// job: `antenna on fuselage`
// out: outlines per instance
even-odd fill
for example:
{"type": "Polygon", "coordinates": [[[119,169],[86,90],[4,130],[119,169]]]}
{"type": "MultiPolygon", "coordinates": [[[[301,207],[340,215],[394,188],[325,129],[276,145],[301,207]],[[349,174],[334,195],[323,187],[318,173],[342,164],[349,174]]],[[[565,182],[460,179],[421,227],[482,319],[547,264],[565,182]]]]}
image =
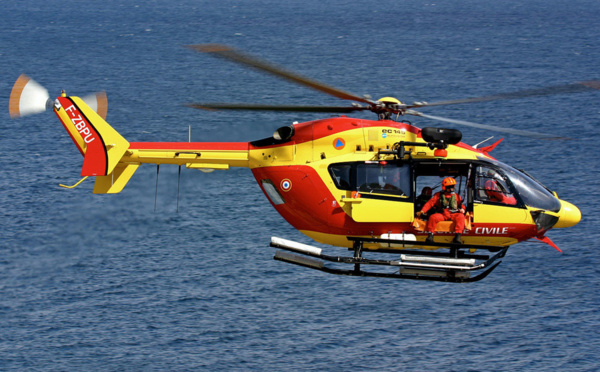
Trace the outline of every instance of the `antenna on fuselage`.
{"type": "Polygon", "coordinates": [[[474,145],[473,148],[477,149],[479,145],[480,145],[494,138],[494,136],[492,136],[474,145]]]}

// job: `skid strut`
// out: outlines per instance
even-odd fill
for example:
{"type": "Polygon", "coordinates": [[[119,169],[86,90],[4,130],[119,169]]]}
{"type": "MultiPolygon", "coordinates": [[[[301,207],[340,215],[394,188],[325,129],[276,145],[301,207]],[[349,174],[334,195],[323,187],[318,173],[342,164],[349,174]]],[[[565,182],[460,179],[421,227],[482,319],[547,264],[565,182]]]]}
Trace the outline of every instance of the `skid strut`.
{"type": "Polygon", "coordinates": [[[488,246],[435,243],[428,244],[412,241],[373,238],[349,237],[353,244],[353,257],[324,255],[320,248],[272,236],[270,246],[282,249],[276,252],[274,259],[329,273],[340,275],[438,281],[451,282],[474,282],[484,278],[501,263],[500,259],[504,257],[508,247],[492,247],[488,246]],[[364,251],[401,255],[393,259],[371,259],[363,256],[364,251]],[[392,245],[411,245],[413,248],[434,247],[442,251],[431,251],[420,249],[393,249],[392,245]],[[390,267],[395,271],[366,271],[362,269],[362,265],[368,265],[381,268],[390,267]],[[326,262],[354,265],[353,269],[349,270],[327,265],[326,262]],[[374,249],[365,247],[364,243],[379,243],[382,248],[374,249]],[[487,250],[490,254],[474,254],[469,252],[474,249],[487,250]]]}
{"type": "Polygon", "coordinates": [[[360,272],[360,262],[359,262],[362,258],[363,242],[361,241],[354,241],[353,245],[354,253],[354,257],[357,262],[354,265],[354,271],[358,273],[360,272]]]}

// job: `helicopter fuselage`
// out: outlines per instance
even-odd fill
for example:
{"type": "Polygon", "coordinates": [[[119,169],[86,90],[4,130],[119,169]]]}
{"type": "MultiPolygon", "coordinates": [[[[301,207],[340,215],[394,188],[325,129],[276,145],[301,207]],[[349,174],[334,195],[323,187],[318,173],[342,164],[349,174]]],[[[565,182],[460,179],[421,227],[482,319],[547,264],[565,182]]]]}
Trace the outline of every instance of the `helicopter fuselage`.
{"type": "MultiPolygon", "coordinates": [[[[430,187],[435,190],[443,177],[452,176],[460,182],[458,191],[466,202],[470,229],[464,232],[463,239],[469,244],[492,245],[508,245],[542,235],[550,228],[557,225],[562,210],[572,210],[574,206],[559,200],[547,190],[524,174],[496,161],[485,152],[461,143],[448,146],[446,156],[437,156],[435,149],[424,147],[408,147],[409,156],[401,159],[389,153],[398,143],[423,141],[419,129],[410,124],[388,120],[376,121],[339,117],[294,125],[294,134],[286,140],[274,141],[267,139],[251,143],[249,166],[259,184],[276,210],[294,227],[315,240],[326,244],[351,247],[348,236],[380,236],[384,234],[414,234],[419,241],[426,237],[422,227],[415,226],[415,214],[420,208],[416,204],[421,187],[430,187]],[[504,193],[514,200],[514,204],[507,204],[490,198],[483,187],[491,171],[496,174],[504,193]],[[511,181],[511,176],[526,191],[531,191],[543,200],[532,207],[511,181]]],[[[446,231],[438,231],[440,241],[450,241],[453,236],[446,225],[446,231]]]]}
{"type": "MultiPolygon", "coordinates": [[[[82,176],[96,176],[94,193],[119,193],[142,163],[184,165],[188,168],[206,170],[245,167],[250,169],[259,185],[275,209],[294,227],[318,242],[345,247],[352,247],[348,237],[377,237],[387,234],[407,234],[419,242],[425,239],[423,222],[416,218],[415,213],[420,210],[418,193],[424,188],[439,189],[442,178],[450,176],[456,179],[458,192],[467,205],[467,223],[462,240],[467,244],[506,246],[532,238],[541,238],[551,227],[569,227],[579,222],[581,215],[577,207],[556,197],[553,193],[524,173],[497,161],[485,149],[477,149],[458,141],[440,147],[424,140],[423,131],[409,123],[390,120],[366,120],[342,116],[296,124],[278,129],[273,137],[251,142],[218,143],[210,142],[128,142],[79,98],[62,96],[55,101],[55,112],[84,156],[82,176]],[[82,127],[80,116],[98,141],[87,143],[78,128],[82,127]],[[494,181],[497,190],[487,190],[485,184],[494,181]]],[[[452,239],[452,226],[442,223],[436,231],[437,241],[446,242],[452,239]]]]}

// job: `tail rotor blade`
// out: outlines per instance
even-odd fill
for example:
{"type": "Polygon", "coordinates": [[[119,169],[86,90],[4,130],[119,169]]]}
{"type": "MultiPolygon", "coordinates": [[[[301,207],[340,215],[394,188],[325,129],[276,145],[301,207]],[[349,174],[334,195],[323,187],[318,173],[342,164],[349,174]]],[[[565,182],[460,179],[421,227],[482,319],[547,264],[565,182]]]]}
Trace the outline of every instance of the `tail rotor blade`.
{"type": "Polygon", "coordinates": [[[106,119],[107,113],[107,96],[105,92],[98,92],[82,97],[82,100],[100,116],[104,119],[106,119]]]}
{"type": "Polygon", "coordinates": [[[49,107],[52,105],[48,91],[42,86],[24,74],[19,76],[12,89],[9,101],[9,112],[12,119],[24,116],[31,115],[44,112],[49,107]]]}

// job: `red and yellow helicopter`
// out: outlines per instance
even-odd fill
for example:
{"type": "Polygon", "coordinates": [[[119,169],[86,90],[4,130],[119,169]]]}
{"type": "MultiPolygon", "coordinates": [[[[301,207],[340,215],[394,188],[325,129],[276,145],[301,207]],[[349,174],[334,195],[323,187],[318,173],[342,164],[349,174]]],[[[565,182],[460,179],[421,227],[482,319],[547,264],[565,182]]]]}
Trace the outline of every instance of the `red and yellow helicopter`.
{"type": "Polygon", "coordinates": [[[397,118],[411,115],[502,132],[541,138],[552,138],[548,135],[515,129],[495,127],[425,114],[414,109],[436,106],[589,91],[600,89],[600,81],[595,80],[545,88],[466,99],[406,104],[392,97],[373,100],[343,91],[289,71],[225,45],[207,44],[188,46],[193,49],[261,70],[354,103],[349,106],[278,106],[247,104],[189,104],[190,107],[211,110],[267,110],[336,113],[346,114],[359,111],[373,111],[379,120],[368,120],[342,116],[295,124],[277,129],[272,137],[249,142],[220,143],[208,142],[129,142],[106,122],[106,96],[101,94],[80,98],[63,93],[52,102],[46,89],[24,75],[17,80],[11,93],[9,109],[12,118],[52,108],[84,158],[81,174],[84,178],[95,176],[94,193],[119,193],[141,164],[172,164],[200,170],[226,170],[233,166],[249,168],[270,203],[292,226],[319,243],[348,248],[353,254],[346,256],[325,255],[321,248],[273,237],[270,246],[278,248],[275,259],[335,274],[459,282],[475,281],[484,278],[498,265],[510,245],[531,239],[538,239],[558,249],[545,234],[552,228],[564,228],[576,225],[581,219],[580,211],[524,172],[494,159],[490,154],[500,141],[485,147],[470,146],[462,142],[459,130],[429,127],[421,129],[397,118]],[[426,242],[425,221],[417,216],[428,195],[419,195],[422,189],[436,191],[445,177],[453,177],[466,207],[466,223],[461,243],[453,243],[453,221],[438,222],[433,242],[426,242]],[[367,252],[384,253],[388,259],[366,258],[367,252]],[[337,263],[351,265],[347,270],[342,268],[337,263]]]}

